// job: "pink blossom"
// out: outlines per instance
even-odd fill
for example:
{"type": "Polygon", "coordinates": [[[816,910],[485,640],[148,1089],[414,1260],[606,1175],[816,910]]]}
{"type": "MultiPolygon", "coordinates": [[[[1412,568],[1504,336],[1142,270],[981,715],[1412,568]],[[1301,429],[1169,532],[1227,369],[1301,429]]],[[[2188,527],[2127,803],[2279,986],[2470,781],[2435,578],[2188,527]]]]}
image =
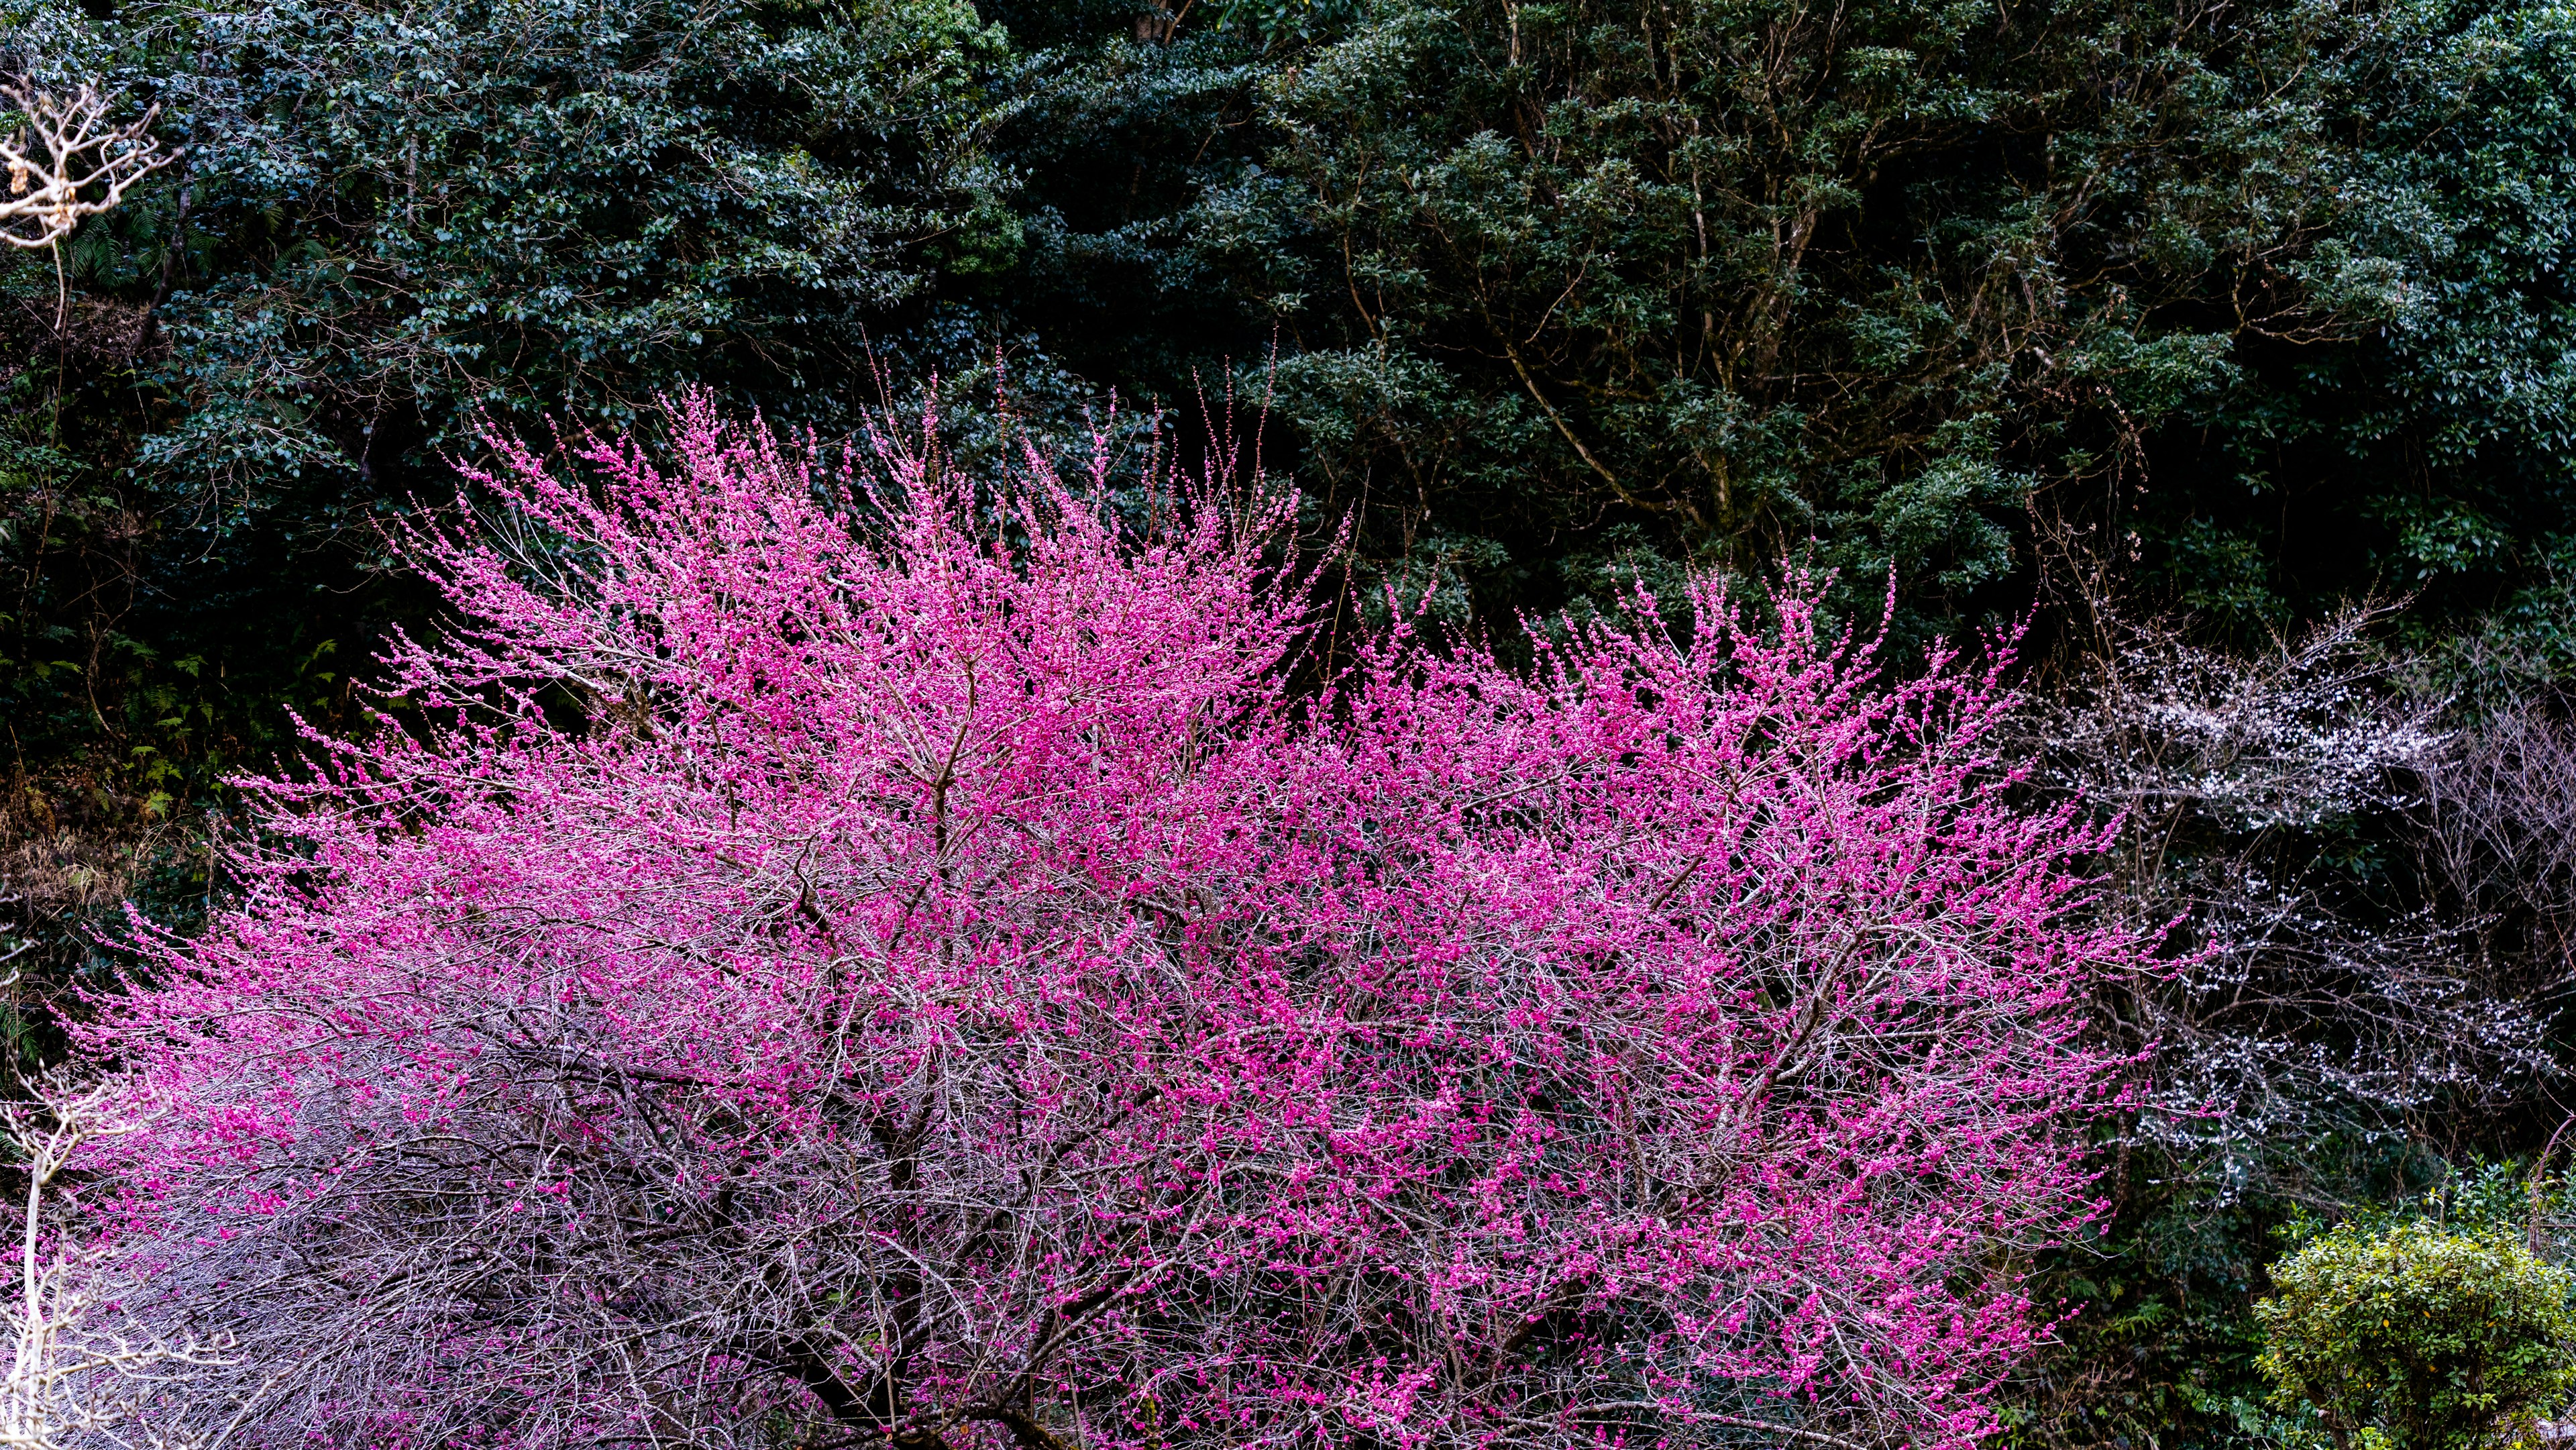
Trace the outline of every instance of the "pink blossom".
{"type": "Polygon", "coordinates": [[[1067,486],[1037,458],[1005,496],[881,441],[865,484],[698,401],[675,409],[668,461],[633,444],[587,443],[575,465],[512,446],[478,483],[509,506],[491,527],[404,540],[459,624],[388,655],[389,727],[359,741],[316,740],[318,773],[260,783],[268,839],[233,858],[248,891],[199,941],[157,941],[154,978],[107,1002],[85,1041],[165,1111],[92,1166],[124,1176],[135,1242],[172,1321],[241,1346],[229,1376],[170,1392],[170,1428],[242,1418],[236,1444],[840,1444],[1033,1450],[1807,1441],[1959,1450],[1993,1429],[1992,1386],[2040,1334],[2014,1265],[2088,1218],[2082,1130],[2106,1092],[2077,1004],[2132,943],[2084,924],[2080,861],[2101,839],[2067,814],[2027,808],[1987,744],[2013,697],[1945,652],[1896,672],[1821,621],[1815,581],[1791,578],[1760,630],[1715,582],[1536,638],[1535,669],[1396,627],[1315,687],[1309,580],[1288,569],[1293,498],[1168,484],[1141,523],[1113,510],[1104,472],[1067,486]]]}

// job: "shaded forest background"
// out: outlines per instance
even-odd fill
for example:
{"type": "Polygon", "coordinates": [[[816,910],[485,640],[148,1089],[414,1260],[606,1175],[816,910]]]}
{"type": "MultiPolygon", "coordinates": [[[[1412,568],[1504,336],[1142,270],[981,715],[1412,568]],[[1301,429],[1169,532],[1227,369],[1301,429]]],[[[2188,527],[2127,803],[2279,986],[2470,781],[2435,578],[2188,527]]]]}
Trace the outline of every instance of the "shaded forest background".
{"type": "Polygon", "coordinates": [[[1574,609],[1697,566],[1761,577],[1785,558],[1834,568],[1863,618],[1890,581],[1910,641],[2031,622],[2033,785],[2130,812],[2104,906],[2171,929],[2172,978],[2128,984],[2103,1003],[2104,1028],[2148,1053],[2138,1113],[2104,1144],[2105,1234],[2044,1280],[2074,1316],[2018,1396],[2013,1437],[2032,1445],[2217,1446],[2272,1439],[2247,1308],[2291,1225],[2437,1194],[2492,1204],[2556,1147],[2576,1044],[2560,1021],[2576,924],[2576,740],[2566,730],[2576,622],[2576,9],[2481,0],[838,0],[0,1],[0,72],[118,84],[187,154],[64,245],[68,314],[47,253],[0,257],[0,868],[27,970],[4,1017],[14,1072],[43,1059],[79,988],[106,980],[125,903],[183,930],[223,888],[203,863],[232,818],[224,778],[295,750],[295,719],[348,727],[376,639],[434,613],[381,548],[385,519],[449,505],[478,426],[651,425],[656,394],[688,384],[828,440],[934,401],[949,449],[990,462],[1023,433],[1069,448],[1101,429],[1128,460],[1234,435],[1306,491],[1318,541],[1347,519],[1343,607],[1417,598],[1457,626],[1574,609]]]}

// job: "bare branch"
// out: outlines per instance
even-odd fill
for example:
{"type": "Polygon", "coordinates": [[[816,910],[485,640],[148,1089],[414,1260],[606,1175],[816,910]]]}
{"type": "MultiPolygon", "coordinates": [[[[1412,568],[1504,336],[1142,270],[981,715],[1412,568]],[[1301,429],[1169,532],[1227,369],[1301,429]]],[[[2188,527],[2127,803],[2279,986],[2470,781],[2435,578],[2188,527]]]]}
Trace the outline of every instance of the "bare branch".
{"type": "Polygon", "coordinates": [[[0,198],[0,239],[27,249],[51,247],[74,230],[83,219],[113,209],[139,179],[170,164],[177,156],[151,134],[158,107],[122,126],[109,122],[116,98],[86,82],[65,97],[22,82],[0,82],[0,93],[26,120],[26,125],[0,142],[0,162],[8,169],[8,193],[0,198]]]}

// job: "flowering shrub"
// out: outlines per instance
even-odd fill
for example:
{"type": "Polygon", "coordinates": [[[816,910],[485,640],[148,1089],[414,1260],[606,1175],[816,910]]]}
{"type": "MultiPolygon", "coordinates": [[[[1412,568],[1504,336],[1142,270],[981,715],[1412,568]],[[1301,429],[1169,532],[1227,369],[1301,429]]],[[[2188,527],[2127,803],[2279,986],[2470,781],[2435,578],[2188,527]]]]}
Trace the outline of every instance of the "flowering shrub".
{"type": "Polygon", "coordinates": [[[234,1443],[1019,1446],[1475,1446],[1680,1441],[1965,1447],[1990,1428],[1989,1389],[2038,1333],[2014,1265],[2086,1218],[2080,1128],[2105,1089],[2072,1004],[2130,945],[2072,919],[2095,832],[2021,807],[1982,745],[2011,699],[1945,655],[1893,686],[1793,588],[1760,633],[1708,582],[1677,599],[1537,641],[1534,670],[1394,630],[1320,691],[1291,689],[1307,622],[1305,581],[1277,567],[1294,501],[1181,488],[1143,525],[1047,472],[996,498],[881,442],[866,482],[714,418],[701,400],[677,409],[669,467],[632,445],[588,445],[575,472],[521,449],[480,480],[510,506],[497,527],[407,541],[461,622],[442,642],[400,642],[384,688],[428,724],[327,746],[327,770],[262,786],[272,843],[236,853],[247,895],[200,940],[159,943],[157,971],[88,1032],[160,1115],[112,1148],[161,1322],[236,1351],[158,1411],[171,1434],[238,1422],[234,1443]]]}

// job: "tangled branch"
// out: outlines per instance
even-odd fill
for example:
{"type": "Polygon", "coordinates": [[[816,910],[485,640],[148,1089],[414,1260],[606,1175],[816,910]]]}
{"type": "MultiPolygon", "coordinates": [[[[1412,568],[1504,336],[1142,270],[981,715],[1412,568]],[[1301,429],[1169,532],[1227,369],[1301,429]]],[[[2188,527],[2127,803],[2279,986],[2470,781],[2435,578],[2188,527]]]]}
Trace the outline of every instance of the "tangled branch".
{"type": "Polygon", "coordinates": [[[140,119],[119,126],[110,121],[116,97],[85,81],[66,97],[23,82],[0,82],[0,93],[29,123],[0,143],[0,159],[8,168],[8,193],[0,198],[0,238],[17,248],[53,250],[61,298],[56,327],[67,313],[67,290],[64,286],[58,245],[84,218],[113,209],[137,181],[177,159],[177,149],[165,149],[151,132],[159,107],[149,108],[140,119]]]}
{"type": "MultiPolygon", "coordinates": [[[[18,1283],[0,1318],[10,1338],[11,1360],[0,1390],[0,1450],[53,1450],[100,1435],[118,1443],[137,1422],[136,1400],[173,1381],[224,1362],[218,1349],[187,1338],[175,1339],[140,1328],[124,1311],[135,1287],[119,1273],[111,1247],[81,1230],[82,1206],[63,1178],[81,1150],[98,1140],[125,1136],[141,1125],[119,1113],[104,1090],[67,1092],[49,1081],[46,1102],[0,1108],[0,1123],[24,1153],[24,1205],[17,1245],[18,1283]]],[[[147,1429],[145,1444],[178,1446],[190,1443],[147,1429]]]]}

